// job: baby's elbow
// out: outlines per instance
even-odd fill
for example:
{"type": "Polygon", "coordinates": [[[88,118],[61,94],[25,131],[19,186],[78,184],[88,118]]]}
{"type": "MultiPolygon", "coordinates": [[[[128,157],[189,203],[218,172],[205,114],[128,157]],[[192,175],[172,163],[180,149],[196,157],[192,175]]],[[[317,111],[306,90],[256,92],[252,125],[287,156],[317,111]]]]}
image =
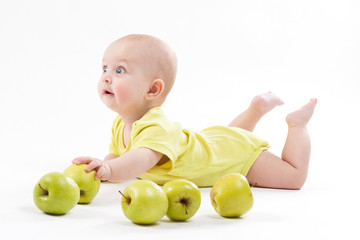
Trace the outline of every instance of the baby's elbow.
{"type": "Polygon", "coordinates": [[[293,190],[299,190],[304,186],[306,179],[306,174],[305,176],[302,174],[298,174],[300,175],[295,175],[289,182],[289,184],[288,189],[293,190]]]}

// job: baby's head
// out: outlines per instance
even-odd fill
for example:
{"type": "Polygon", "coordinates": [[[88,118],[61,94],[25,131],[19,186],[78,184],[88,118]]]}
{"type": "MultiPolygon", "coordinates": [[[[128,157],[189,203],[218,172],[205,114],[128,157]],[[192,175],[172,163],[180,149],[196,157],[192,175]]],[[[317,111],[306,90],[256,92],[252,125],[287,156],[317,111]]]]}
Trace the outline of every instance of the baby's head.
{"type": "Polygon", "coordinates": [[[146,35],[135,34],[123,37],[113,42],[105,51],[103,61],[103,74],[99,82],[99,94],[104,103],[113,110],[121,114],[127,114],[131,109],[136,112],[136,108],[141,108],[137,111],[143,111],[141,109],[159,106],[164,102],[174,83],[176,77],[177,67],[177,60],[176,55],[172,49],[163,41],[152,36],[146,35]]]}

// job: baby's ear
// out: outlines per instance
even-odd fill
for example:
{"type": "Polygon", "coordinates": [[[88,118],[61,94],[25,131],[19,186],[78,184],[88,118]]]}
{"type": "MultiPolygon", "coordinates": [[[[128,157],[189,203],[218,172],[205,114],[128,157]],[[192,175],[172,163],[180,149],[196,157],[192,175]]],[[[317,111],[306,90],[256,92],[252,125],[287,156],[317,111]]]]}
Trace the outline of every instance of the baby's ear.
{"type": "Polygon", "coordinates": [[[163,80],[161,79],[156,79],[154,80],[153,80],[151,85],[145,97],[145,99],[150,100],[157,99],[155,98],[159,97],[164,90],[165,85],[163,80]]]}

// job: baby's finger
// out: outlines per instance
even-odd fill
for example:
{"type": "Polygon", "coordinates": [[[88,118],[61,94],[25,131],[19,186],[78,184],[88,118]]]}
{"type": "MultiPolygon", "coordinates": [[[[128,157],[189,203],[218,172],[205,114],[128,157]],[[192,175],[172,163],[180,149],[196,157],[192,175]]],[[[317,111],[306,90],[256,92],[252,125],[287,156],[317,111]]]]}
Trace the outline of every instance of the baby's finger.
{"type": "Polygon", "coordinates": [[[86,156],[81,156],[83,157],[78,157],[73,160],[72,163],[80,165],[78,164],[88,164],[92,162],[93,160],[93,158],[86,156]]]}
{"type": "Polygon", "coordinates": [[[102,167],[100,167],[97,171],[96,176],[95,174],[95,179],[102,179],[103,176],[105,172],[105,169],[102,167]]]}
{"type": "Polygon", "coordinates": [[[85,171],[89,172],[93,170],[93,169],[97,170],[97,168],[98,168],[103,164],[99,161],[101,160],[93,159],[91,161],[85,169],[85,171]]]}

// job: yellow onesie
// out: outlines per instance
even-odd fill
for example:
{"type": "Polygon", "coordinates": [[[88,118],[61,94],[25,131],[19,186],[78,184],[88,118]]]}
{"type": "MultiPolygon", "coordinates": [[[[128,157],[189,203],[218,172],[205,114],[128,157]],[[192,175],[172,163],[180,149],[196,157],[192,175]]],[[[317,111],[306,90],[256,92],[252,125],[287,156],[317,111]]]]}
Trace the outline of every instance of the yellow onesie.
{"type": "Polygon", "coordinates": [[[215,126],[204,129],[198,133],[191,131],[182,128],[180,124],[169,121],[163,112],[161,108],[157,107],[150,110],[140,119],[133,124],[131,135],[126,147],[123,141],[123,134],[124,124],[120,116],[117,116],[113,123],[112,132],[112,140],[109,149],[111,154],[120,156],[131,149],[142,148],[148,148],[163,154],[166,161],[164,164],[155,166],[147,172],[138,177],[141,179],[146,179],[151,180],[161,185],[170,180],[177,179],[185,179],[193,182],[200,187],[210,187],[222,176],[226,174],[235,172],[240,173],[246,176],[250,168],[261,152],[269,148],[268,142],[248,131],[236,127],[215,126]]]}

